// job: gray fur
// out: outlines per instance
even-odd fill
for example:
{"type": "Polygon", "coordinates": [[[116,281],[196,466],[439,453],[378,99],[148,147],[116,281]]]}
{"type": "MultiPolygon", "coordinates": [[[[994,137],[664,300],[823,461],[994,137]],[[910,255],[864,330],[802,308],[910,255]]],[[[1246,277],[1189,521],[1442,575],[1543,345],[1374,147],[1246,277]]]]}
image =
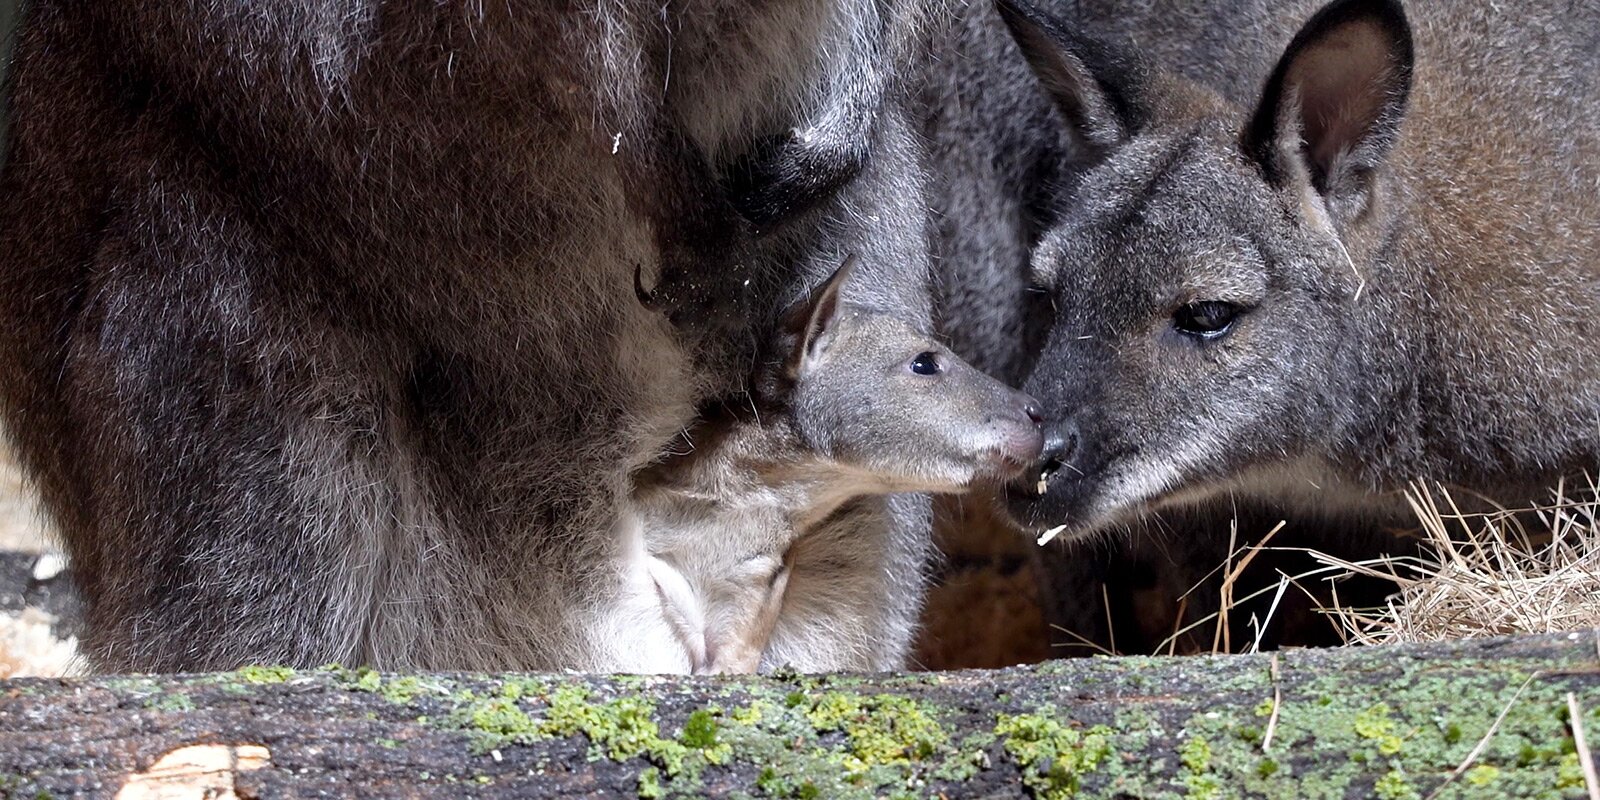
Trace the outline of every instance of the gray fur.
{"type": "Polygon", "coordinates": [[[959,354],[979,368],[1018,385],[1025,378],[1052,314],[1049,296],[1031,289],[1028,277],[1031,249],[1053,220],[1057,177],[1074,162],[1070,142],[990,2],[964,4],[952,25],[938,27],[933,49],[940,56],[920,87],[918,108],[929,149],[928,190],[936,217],[937,315],[940,331],[959,354]]]}
{"type": "MultiPolygon", "coordinates": [[[[877,34],[917,41],[918,3],[862,2],[465,4],[313,0],[266,4],[37,1],[26,9],[11,84],[12,130],[0,193],[0,394],[6,422],[60,530],[87,598],[86,651],[102,670],[220,669],[247,663],[365,663],[387,668],[617,668],[609,606],[632,579],[616,524],[634,470],[653,462],[707,399],[736,395],[779,310],[820,281],[844,251],[864,254],[863,301],[924,331],[930,326],[920,152],[893,84],[861,77],[853,65],[883,63],[877,34]],[[870,160],[839,159],[854,178],[755,232],[711,185],[760,140],[809,125],[835,103],[869,107],[870,160]],[[684,324],[676,327],[638,305],[629,287],[640,265],[684,324]]],[[[900,624],[916,615],[927,536],[926,500],[865,501],[830,525],[887,526],[894,553],[874,579],[900,624]]]]}
{"type": "Polygon", "coordinates": [[[1316,18],[1272,72],[1275,56],[1317,9],[1310,3],[1059,3],[1060,20],[1023,8],[1010,18],[1088,163],[1068,180],[1057,225],[1043,238],[1033,259],[1034,279],[1050,291],[1058,313],[1026,388],[1045,403],[1063,445],[1046,495],[1014,491],[1012,512],[1026,524],[1093,531],[1154,507],[1235,492],[1274,498],[1303,509],[1384,508],[1382,497],[1418,478],[1446,481],[1512,507],[1536,500],[1558,479],[1600,466],[1600,261],[1600,125],[1593,112],[1599,96],[1600,7],[1553,0],[1504,7],[1462,0],[1411,3],[1408,27],[1390,2],[1354,0],[1316,18]],[[1245,309],[1228,332],[1208,342],[1179,332],[1173,322],[1186,303],[1224,300],[1245,309]],[[1323,112],[1300,117],[1294,100],[1323,112]]]}

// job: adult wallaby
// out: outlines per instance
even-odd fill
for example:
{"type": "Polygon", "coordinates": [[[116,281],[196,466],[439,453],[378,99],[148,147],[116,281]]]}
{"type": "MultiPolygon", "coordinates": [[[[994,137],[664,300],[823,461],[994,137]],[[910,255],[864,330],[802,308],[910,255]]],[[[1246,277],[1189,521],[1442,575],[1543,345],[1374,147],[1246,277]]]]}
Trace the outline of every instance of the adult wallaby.
{"type": "Polygon", "coordinates": [[[970,366],[933,339],[901,319],[851,304],[846,288],[857,260],[853,255],[813,297],[789,310],[775,354],[764,359],[747,403],[724,404],[684,433],[678,452],[638,474],[627,525],[637,527],[638,548],[687,660],[674,666],[696,672],[747,672],[786,664],[805,670],[895,668],[899,658],[880,647],[884,610],[870,574],[893,541],[879,530],[825,531],[823,523],[862,497],[905,492],[961,492],[977,481],[1008,481],[1036,462],[1043,441],[1034,401],[970,366]]]}
{"type": "MultiPolygon", "coordinates": [[[[752,355],[782,309],[833,271],[832,253],[857,250],[878,267],[859,277],[876,306],[915,323],[930,316],[920,159],[893,77],[921,35],[922,2],[807,0],[757,6],[729,0],[666,7],[654,2],[499,4],[316,0],[252,5],[35,0],[24,11],[10,84],[11,133],[0,191],[0,409],[61,533],[87,600],[85,649],[99,669],[220,669],[251,662],[372,664],[392,668],[614,668],[628,649],[605,620],[632,575],[615,523],[637,469],[654,461],[706,401],[741,391],[752,355]],[[643,264],[677,326],[640,307],[626,287],[643,264]]],[[[872,574],[883,602],[907,619],[917,612],[928,521],[926,500],[900,496],[857,503],[828,524],[873,527],[899,543],[872,574]]]]}
{"type": "Polygon", "coordinates": [[[1013,492],[1012,512],[1029,526],[1087,533],[1147,508],[1234,492],[1284,499],[1303,509],[1362,509],[1377,517],[1397,507],[1381,499],[1416,477],[1446,481],[1508,506],[1535,500],[1556,480],[1600,465],[1600,118],[1600,6],[1548,0],[1505,6],[1458,0],[1415,3],[1409,16],[1396,0],[1339,0],[1312,14],[1304,3],[1246,2],[1164,13],[1159,2],[1120,27],[1139,47],[1087,38],[1072,13],[1058,18],[1017,0],[1002,0],[1001,12],[1064,120],[1083,163],[1060,196],[1058,223],[1038,245],[1032,268],[1058,311],[1026,389],[1045,404],[1052,432],[1041,495],[1032,476],[1013,492]],[[1253,43],[1287,19],[1306,20],[1270,69],[1253,43]],[[1175,18],[1236,21],[1193,39],[1183,30],[1134,37],[1140,24],[1171,27],[1175,18]],[[1258,76],[1260,93],[1245,97],[1230,65],[1258,76]]]}

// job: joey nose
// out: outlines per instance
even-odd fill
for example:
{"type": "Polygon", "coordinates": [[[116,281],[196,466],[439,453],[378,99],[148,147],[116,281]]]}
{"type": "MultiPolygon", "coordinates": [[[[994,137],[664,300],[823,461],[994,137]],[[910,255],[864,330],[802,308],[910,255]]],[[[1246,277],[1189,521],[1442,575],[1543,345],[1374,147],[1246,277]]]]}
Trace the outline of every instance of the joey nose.
{"type": "Polygon", "coordinates": [[[1004,453],[1002,457],[1020,471],[1040,457],[1044,443],[1042,424],[1042,414],[1039,404],[1027,395],[1016,392],[1010,412],[1005,415],[1004,453]]]}
{"type": "Polygon", "coordinates": [[[1042,425],[1043,421],[1043,417],[1038,403],[1030,398],[1024,400],[1023,409],[1024,414],[1036,425],[1042,425]]]}

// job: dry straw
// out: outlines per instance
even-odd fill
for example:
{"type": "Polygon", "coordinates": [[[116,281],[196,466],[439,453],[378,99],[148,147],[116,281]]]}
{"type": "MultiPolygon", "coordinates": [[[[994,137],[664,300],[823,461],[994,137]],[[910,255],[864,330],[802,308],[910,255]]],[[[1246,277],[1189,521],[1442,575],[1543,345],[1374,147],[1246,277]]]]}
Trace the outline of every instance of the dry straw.
{"type": "MultiPolygon", "coordinates": [[[[1255,641],[1238,643],[1243,652],[1258,652],[1264,631],[1289,587],[1305,593],[1322,606],[1317,594],[1306,588],[1314,581],[1327,581],[1332,607],[1321,607],[1349,643],[1364,645],[1440,641],[1522,633],[1548,633],[1600,628],[1600,484],[1587,478],[1576,490],[1564,484],[1555,488],[1548,504],[1517,510],[1463,511],[1449,489],[1438,485],[1414,484],[1405,495],[1417,518],[1422,546],[1413,554],[1351,561],[1313,550],[1266,546],[1285,525],[1281,523],[1259,542],[1232,550],[1229,558],[1180,597],[1175,630],[1152,651],[1173,654],[1180,637],[1197,630],[1213,631],[1212,653],[1237,652],[1229,634],[1229,617],[1244,603],[1269,594],[1273,599],[1264,619],[1249,619],[1256,632],[1255,641]],[[1278,582],[1236,597],[1235,583],[1262,550],[1307,552],[1319,565],[1298,575],[1280,574],[1278,582]],[[1394,583],[1396,590],[1380,608],[1359,608],[1341,603],[1336,590],[1340,579],[1365,575],[1394,583]],[[1184,619],[1188,596],[1220,573],[1219,610],[1196,620],[1184,619]]],[[[1070,631],[1059,629],[1101,653],[1117,654],[1070,631]]]]}
{"type": "Polygon", "coordinates": [[[1463,511],[1447,487],[1414,484],[1405,495],[1417,518],[1422,545],[1412,556],[1382,556],[1354,562],[1316,551],[1307,551],[1319,566],[1299,575],[1280,575],[1279,582],[1236,598],[1233,584],[1259,550],[1299,550],[1267,547],[1271,535],[1234,553],[1224,565],[1219,612],[1185,624],[1157,652],[1167,648],[1182,634],[1209,625],[1214,626],[1213,653],[1235,651],[1227,637],[1229,612],[1239,604],[1271,593],[1274,599],[1265,619],[1251,621],[1259,634],[1246,652],[1259,650],[1261,632],[1271,620],[1286,589],[1291,586],[1317,598],[1304,588],[1312,581],[1327,581],[1333,603],[1321,611],[1330,615],[1348,642],[1361,645],[1440,641],[1522,633],[1547,633],[1600,628],[1600,485],[1588,478],[1576,490],[1563,483],[1554,489],[1549,503],[1519,510],[1463,511]],[[1356,574],[1392,582],[1397,589],[1380,608],[1357,608],[1340,603],[1336,592],[1339,580],[1356,574]]]}
{"type": "Polygon", "coordinates": [[[1339,606],[1329,609],[1353,643],[1368,644],[1438,641],[1520,633],[1547,633],[1600,627],[1600,493],[1592,479],[1575,491],[1564,485],[1557,488],[1548,504],[1516,511],[1463,512],[1447,488],[1415,486],[1406,495],[1419,520],[1424,545],[1420,555],[1404,558],[1386,557],[1353,562],[1318,553],[1311,554],[1326,566],[1392,581],[1398,588],[1382,608],[1359,609],[1339,606]]]}

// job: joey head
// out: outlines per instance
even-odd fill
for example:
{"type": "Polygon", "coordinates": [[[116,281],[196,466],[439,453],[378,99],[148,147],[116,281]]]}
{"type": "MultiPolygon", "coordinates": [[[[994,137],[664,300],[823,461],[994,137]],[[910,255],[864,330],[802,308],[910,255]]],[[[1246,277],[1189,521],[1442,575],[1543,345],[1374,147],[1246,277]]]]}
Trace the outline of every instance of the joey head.
{"type": "Polygon", "coordinates": [[[977,482],[1011,480],[1038,459],[1042,444],[1038,410],[1032,399],[973,368],[927,334],[894,317],[853,305],[845,298],[853,257],[805,301],[785,314],[775,353],[764,361],[751,396],[717,406],[685,434],[680,453],[637,474],[633,505],[666,620],[680,640],[695,672],[745,672],[798,660],[811,669],[861,668],[875,645],[858,620],[880,613],[870,576],[876,550],[891,545],[884,532],[863,528],[813,537],[822,523],[859,498],[903,492],[962,492],[977,482]]]}

